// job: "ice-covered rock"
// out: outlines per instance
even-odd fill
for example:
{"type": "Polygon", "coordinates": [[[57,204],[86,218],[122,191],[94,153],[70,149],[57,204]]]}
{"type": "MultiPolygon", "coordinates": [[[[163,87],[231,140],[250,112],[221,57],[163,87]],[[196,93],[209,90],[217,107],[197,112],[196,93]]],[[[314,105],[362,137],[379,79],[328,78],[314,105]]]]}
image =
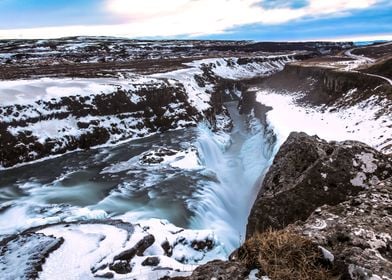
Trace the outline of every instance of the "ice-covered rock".
{"type": "Polygon", "coordinates": [[[46,235],[39,233],[26,233],[11,236],[5,239],[0,242],[0,262],[1,278],[5,280],[20,279],[36,279],[45,262],[52,252],[58,249],[63,243],[65,239],[46,235]]]}

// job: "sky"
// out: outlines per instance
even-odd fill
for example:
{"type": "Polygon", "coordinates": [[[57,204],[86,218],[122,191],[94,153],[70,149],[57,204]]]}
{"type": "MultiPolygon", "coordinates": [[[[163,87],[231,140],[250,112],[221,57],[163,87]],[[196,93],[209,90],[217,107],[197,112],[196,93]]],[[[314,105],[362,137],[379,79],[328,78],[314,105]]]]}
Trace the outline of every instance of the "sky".
{"type": "Polygon", "coordinates": [[[383,39],[392,40],[392,0],[0,0],[0,38],[54,38],[70,36],[113,36],[146,39],[208,39],[239,40],[272,41],[347,40],[361,41],[383,39]]]}

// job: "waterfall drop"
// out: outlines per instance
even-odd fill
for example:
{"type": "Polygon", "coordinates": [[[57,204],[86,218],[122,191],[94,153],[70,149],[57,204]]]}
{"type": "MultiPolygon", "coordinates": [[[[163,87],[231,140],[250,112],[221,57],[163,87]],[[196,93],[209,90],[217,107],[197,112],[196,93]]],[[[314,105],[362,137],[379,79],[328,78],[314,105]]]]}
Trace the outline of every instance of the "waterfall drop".
{"type": "Polygon", "coordinates": [[[252,130],[247,126],[245,116],[240,115],[234,101],[226,104],[234,124],[233,129],[230,134],[231,145],[225,149],[225,145],[218,141],[214,135],[205,125],[199,126],[199,135],[197,143],[199,154],[206,168],[206,176],[215,176],[215,180],[209,180],[188,203],[195,214],[191,221],[191,227],[197,229],[212,229],[225,249],[228,255],[243,242],[248,216],[259,189],[261,179],[270,165],[275,151],[274,147],[275,143],[271,134],[267,133],[265,128],[256,119],[252,118],[252,130]]]}

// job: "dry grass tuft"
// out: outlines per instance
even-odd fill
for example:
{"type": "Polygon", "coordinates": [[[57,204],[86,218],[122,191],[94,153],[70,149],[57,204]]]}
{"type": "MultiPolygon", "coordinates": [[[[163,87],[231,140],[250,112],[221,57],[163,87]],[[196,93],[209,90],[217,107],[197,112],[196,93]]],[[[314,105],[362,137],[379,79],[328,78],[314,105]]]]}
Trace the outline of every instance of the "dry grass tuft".
{"type": "Polygon", "coordinates": [[[252,238],[248,239],[238,252],[238,256],[241,262],[249,268],[258,268],[267,275],[272,280],[326,280],[334,279],[329,271],[321,265],[322,256],[316,245],[309,240],[301,236],[284,230],[276,231],[271,230],[266,232],[254,235],[252,238]]]}

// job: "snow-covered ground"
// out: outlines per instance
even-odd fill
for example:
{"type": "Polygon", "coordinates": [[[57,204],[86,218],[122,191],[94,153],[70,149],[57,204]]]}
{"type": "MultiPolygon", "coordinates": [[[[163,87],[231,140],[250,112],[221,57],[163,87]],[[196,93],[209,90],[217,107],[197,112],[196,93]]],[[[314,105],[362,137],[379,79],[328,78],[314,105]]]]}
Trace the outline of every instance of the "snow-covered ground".
{"type": "MultiPolygon", "coordinates": [[[[304,105],[300,105],[295,101],[304,96],[300,93],[283,93],[266,90],[262,90],[257,92],[257,101],[273,108],[272,110],[267,113],[267,120],[270,126],[278,136],[279,145],[284,142],[288,135],[293,131],[302,131],[312,135],[316,135],[324,139],[331,141],[355,140],[363,142],[385,153],[392,153],[392,116],[387,114],[377,114],[392,104],[387,100],[380,100],[374,96],[351,107],[345,108],[338,108],[322,106],[316,107],[308,107],[304,105]]],[[[347,97],[355,93],[355,89],[346,93],[347,97]]]]}
{"type": "Polygon", "coordinates": [[[235,57],[228,58],[210,59],[205,59],[192,62],[187,64],[187,65],[198,68],[202,68],[204,66],[210,66],[213,73],[221,78],[237,80],[242,79],[248,79],[257,76],[265,76],[279,71],[283,69],[284,65],[295,60],[292,55],[268,55],[270,56],[252,57],[253,62],[247,61],[249,62],[239,63],[240,59],[235,57]]]}
{"type": "Polygon", "coordinates": [[[117,79],[111,78],[94,78],[90,79],[80,78],[46,78],[22,80],[0,81],[0,102],[1,106],[20,105],[28,105],[40,100],[45,101],[49,101],[52,99],[57,99],[63,97],[76,96],[80,96],[84,97],[96,94],[107,94],[115,92],[119,89],[130,91],[135,91],[147,86],[151,86],[155,85],[164,84],[163,80],[158,80],[153,78],[134,74],[130,74],[125,77],[117,79]]]}
{"type": "MultiPolygon", "coordinates": [[[[115,92],[118,88],[129,91],[135,91],[144,87],[162,84],[166,82],[161,79],[156,78],[169,78],[181,81],[186,88],[190,99],[196,103],[208,103],[209,99],[204,93],[211,93],[212,85],[201,90],[194,79],[194,75],[203,73],[201,69],[202,65],[212,65],[213,72],[219,77],[231,79],[239,79],[248,78],[265,75],[282,70],[285,64],[293,60],[292,56],[284,55],[280,56],[268,56],[259,58],[273,59],[277,61],[267,61],[263,63],[253,62],[242,65],[237,64],[239,58],[218,58],[198,60],[190,63],[185,63],[189,68],[170,72],[162,74],[156,74],[147,76],[128,73],[119,75],[119,79],[113,78],[46,78],[22,80],[6,80],[0,81],[0,102],[1,106],[31,104],[39,100],[48,101],[54,98],[58,98],[70,96],[88,96],[94,94],[107,94],[115,92]],[[197,91],[203,93],[199,98],[201,101],[194,95],[197,91]]],[[[202,110],[207,109],[202,104],[197,107],[202,110]]]]}
{"type": "MultiPolygon", "coordinates": [[[[211,259],[224,254],[212,231],[205,230],[197,231],[187,230],[177,227],[164,220],[151,219],[139,222],[134,227],[132,232],[128,232],[126,228],[122,228],[107,224],[78,224],[65,226],[61,225],[46,228],[38,232],[64,239],[64,243],[59,249],[52,253],[45,263],[39,277],[41,279],[58,279],[59,275],[64,279],[93,279],[110,272],[114,279],[158,279],[164,276],[178,276],[190,274],[198,261],[211,259]],[[117,260],[121,254],[134,247],[138,242],[151,235],[155,236],[150,245],[141,255],[136,255],[130,260],[127,272],[116,273],[113,269],[108,268],[122,261],[117,260]],[[156,258],[158,263],[152,266],[145,264],[146,259],[156,258]],[[162,244],[166,243],[170,248],[171,255],[167,256],[162,244]],[[200,248],[196,246],[208,246],[215,249],[200,248]]],[[[115,218],[127,221],[127,215],[115,218]]]]}

